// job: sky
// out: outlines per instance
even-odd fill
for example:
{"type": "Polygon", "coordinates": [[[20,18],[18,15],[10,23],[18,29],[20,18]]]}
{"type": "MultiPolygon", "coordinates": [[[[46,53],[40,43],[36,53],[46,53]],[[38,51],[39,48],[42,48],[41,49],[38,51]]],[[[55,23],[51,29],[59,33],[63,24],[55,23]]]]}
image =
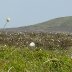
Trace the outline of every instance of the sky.
{"type": "Polygon", "coordinates": [[[25,26],[32,25],[46,21],[48,21],[48,20],[60,17],[68,16],[72,16],[72,0],[0,0],[0,28],[3,28],[5,23],[6,23],[6,18],[9,17],[11,18],[11,20],[6,26],[6,28],[10,28],[17,27],[25,26]]]}

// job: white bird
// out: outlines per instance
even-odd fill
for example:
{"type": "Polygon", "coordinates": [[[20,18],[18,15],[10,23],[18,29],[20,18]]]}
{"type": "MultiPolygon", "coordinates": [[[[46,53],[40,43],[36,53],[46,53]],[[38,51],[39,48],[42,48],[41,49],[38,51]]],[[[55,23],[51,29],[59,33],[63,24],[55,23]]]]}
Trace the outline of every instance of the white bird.
{"type": "Polygon", "coordinates": [[[36,43],[32,42],[28,45],[31,47],[35,47],[35,44],[36,43]]]}

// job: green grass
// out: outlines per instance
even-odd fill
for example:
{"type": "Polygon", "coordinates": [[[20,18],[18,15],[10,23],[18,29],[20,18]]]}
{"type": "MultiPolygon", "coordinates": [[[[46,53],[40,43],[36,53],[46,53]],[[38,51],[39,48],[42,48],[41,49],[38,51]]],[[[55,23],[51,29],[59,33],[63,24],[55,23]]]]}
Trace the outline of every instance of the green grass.
{"type": "Polygon", "coordinates": [[[30,49],[26,47],[25,48],[13,47],[5,46],[1,45],[0,48],[0,72],[72,72],[72,60],[70,56],[68,55],[70,55],[70,51],[64,50],[53,50],[55,51],[51,50],[46,50],[42,48],[41,48],[30,49]]]}

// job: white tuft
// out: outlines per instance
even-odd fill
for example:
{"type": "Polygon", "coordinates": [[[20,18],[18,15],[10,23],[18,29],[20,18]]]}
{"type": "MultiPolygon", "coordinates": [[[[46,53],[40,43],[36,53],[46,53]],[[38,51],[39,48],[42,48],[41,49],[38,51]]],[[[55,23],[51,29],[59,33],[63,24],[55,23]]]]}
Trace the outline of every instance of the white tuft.
{"type": "Polygon", "coordinates": [[[8,16],[8,18],[6,18],[6,21],[9,22],[11,20],[8,16]]]}
{"type": "Polygon", "coordinates": [[[35,47],[35,44],[36,43],[32,42],[28,45],[31,47],[35,47]]]}

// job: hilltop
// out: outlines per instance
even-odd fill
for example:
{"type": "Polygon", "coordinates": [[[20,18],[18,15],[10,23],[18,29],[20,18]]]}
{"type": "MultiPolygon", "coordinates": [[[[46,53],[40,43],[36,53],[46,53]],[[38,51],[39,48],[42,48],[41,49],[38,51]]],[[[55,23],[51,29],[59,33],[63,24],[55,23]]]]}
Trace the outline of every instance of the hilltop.
{"type": "Polygon", "coordinates": [[[48,21],[40,23],[33,25],[27,26],[23,27],[25,26],[16,28],[9,28],[5,30],[7,31],[13,31],[18,32],[22,31],[22,32],[26,31],[30,32],[34,31],[32,32],[72,32],[72,16],[66,16],[68,17],[63,17],[52,19],[48,21]]]}

